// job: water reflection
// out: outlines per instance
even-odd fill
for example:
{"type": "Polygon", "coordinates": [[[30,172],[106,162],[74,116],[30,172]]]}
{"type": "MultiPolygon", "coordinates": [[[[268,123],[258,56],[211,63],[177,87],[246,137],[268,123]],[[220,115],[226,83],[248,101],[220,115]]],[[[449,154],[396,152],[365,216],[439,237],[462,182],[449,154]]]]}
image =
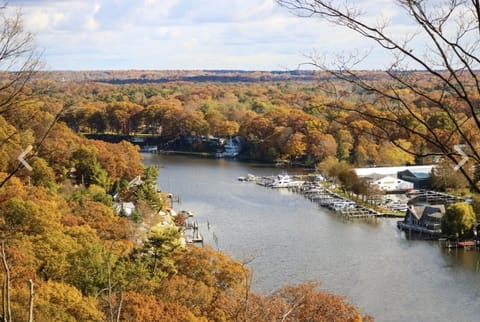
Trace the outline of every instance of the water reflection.
{"type": "Polygon", "coordinates": [[[452,267],[462,267],[469,270],[476,272],[480,272],[480,259],[479,252],[475,250],[463,248],[442,248],[441,254],[447,259],[452,261],[452,267]]]}

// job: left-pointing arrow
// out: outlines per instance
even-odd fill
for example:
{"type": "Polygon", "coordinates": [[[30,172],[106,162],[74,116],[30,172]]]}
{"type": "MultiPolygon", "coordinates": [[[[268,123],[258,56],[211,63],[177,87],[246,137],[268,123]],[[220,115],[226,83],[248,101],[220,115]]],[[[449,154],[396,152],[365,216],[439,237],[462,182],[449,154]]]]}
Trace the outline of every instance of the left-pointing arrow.
{"type": "Polygon", "coordinates": [[[32,145],[29,145],[18,157],[17,159],[25,166],[25,168],[29,170],[30,171],[34,170],[33,169],[26,161],[24,158],[32,149],[33,148],[32,145]]]}

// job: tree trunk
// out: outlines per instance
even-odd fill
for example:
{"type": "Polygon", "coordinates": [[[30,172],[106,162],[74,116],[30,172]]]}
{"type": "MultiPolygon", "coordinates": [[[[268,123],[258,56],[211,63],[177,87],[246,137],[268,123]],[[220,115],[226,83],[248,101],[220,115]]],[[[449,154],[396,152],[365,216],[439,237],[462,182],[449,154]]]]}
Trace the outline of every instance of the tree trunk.
{"type": "Polygon", "coordinates": [[[28,320],[29,322],[33,322],[33,316],[34,298],[34,284],[32,279],[29,280],[30,290],[29,308],[29,313],[28,320]]]}
{"type": "Polygon", "coordinates": [[[5,241],[2,241],[1,246],[1,254],[3,267],[5,274],[5,278],[3,288],[3,320],[6,322],[11,322],[11,315],[10,292],[10,273],[6,257],[5,250],[5,241]]]}
{"type": "Polygon", "coordinates": [[[120,322],[121,312],[122,307],[123,303],[123,293],[122,291],[118,292],[120,293],[120,297],[117,313],[116,322],[120,322]]]}

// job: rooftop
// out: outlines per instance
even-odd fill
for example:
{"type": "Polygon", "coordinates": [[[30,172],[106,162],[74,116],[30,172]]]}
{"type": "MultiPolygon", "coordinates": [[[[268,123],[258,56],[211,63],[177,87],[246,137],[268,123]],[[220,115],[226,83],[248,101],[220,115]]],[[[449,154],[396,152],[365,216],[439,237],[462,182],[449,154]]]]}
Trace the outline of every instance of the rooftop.
{"type": "Polygon", "coordinates": [[[408,170],[415,174],[422,173],[429,174],[434,166],[435,165],[425,165],[423,166],[409,166],[387,167],[380,167],[358,168],[354,169],[358,176],[362,177],[363,176],[370,176],[379,175],[381,176],[392,175],[396,176],[398,172],[408,170]]]}

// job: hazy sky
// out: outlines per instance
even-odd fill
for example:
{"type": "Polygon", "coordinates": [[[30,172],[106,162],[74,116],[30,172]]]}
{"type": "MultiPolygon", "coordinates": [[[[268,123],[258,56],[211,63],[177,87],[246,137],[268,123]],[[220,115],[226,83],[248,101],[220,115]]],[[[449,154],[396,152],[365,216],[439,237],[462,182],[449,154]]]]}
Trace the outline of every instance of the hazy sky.
{"type": "MultiPolygon", "coordinates": [[[[272,0],[10,0],[8,10],[21,9],[26,28],[35,34],[37,46],[44,52],[43,57],[48,70],[138,69],[232,69],[255,70],[292,70],[308,60],[305,56],[314,52],[331,55],[340,52],[371,48],[373,44],[339,28],[313,18],[298,18],[272,0]]],[[[378,12],[391,19],[400,34],[409,28],[401,23],[392,0],[362,0],[353,3],[360,3],[366,9],[376,8],[370,19],[379,19],[378,12]]],[[[381,51],[374,51],[372,57],[359,67],[370,69],[383,69],[388,61],[381,51]]]]}

